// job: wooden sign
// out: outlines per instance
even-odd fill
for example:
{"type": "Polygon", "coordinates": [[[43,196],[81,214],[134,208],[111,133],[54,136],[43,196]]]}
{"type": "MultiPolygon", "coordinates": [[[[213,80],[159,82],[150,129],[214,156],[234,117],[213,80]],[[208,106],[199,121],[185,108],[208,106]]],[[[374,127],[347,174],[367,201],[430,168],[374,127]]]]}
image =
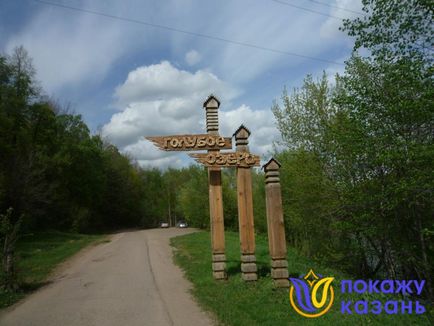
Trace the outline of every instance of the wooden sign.
{"type": "Polygon", "coordinates": [[[185,151],[202,150],[225,149],[232,149],[232,139],[229,137],[222,137],[217,135],[205,134],[199,134],[195,135],[176,135],[170,136],[148,137],[144,137],[153,142],[156,146],[162,150],[169,151],[185,151]]]}
{"type": "Polygon", "coordinates": [[[260,157],[252,154],[248,152],[231,152],[221,153],[223,152],[215,153],[211,152],[207,154],[188,154],[192,157],[198,162],[208,167],[245,167],[260,166],[260,157]]]}

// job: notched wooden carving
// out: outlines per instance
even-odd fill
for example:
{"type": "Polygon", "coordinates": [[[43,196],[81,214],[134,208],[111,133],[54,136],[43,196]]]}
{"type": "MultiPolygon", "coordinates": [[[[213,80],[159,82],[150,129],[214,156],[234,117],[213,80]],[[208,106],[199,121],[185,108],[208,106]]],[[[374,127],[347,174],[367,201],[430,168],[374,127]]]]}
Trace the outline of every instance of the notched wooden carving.
{"type": "Polygon", "coordinates": [[[202,150],[225,149],[232,149],[232,138],[228,137],[222,137],[217,135],[203,134],[199,134],[195,135],[176,135],[170,136],[148,137],[144,137],[151,141],[160,149],[166,151],[193,151],[202,150]]]}
{"type": "Polygon", "coordinates": [[[211,153],[205,154],[188,154],[192,157],[198,162],[208,167],[251,167],[260,165],[260,156],[252,154],[248,152],[238,152],[216,153],[211,153]]]}

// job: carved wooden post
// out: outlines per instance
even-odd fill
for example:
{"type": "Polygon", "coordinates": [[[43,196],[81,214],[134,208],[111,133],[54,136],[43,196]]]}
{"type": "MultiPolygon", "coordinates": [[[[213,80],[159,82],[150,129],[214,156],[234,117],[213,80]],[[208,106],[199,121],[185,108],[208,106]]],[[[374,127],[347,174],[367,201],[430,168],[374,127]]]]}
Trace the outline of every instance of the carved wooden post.
{"type": "MultiPolygon", "coordinates": [[[[254,223],[253,210],[252,187],[251,168],[238,166],[237,169],[237,190],[238,208],[239,228],[241,251],[241,268],[243,281],[253,281],[257,280],[257,270],[255,252],[255,244],[254,223]]],[[[250,132],[245,126],[241,125],[234,134],[236,142],[236,152],[249,152],[248,145],[248,137],[250,136],[250,132]]]]}
{"type": "MultiPolygon", "coordinates": [[[[212,260],[213,277],[216,279],[226,279],[226,274],[225,270],[226,266],[225,245],[224,226],[222,189],[221,174],[221,167],[208,167],[209,191],[210,220],[211,232],[212,260]]],[[[212,95],[210,95],[204,103],[204,107],[206,111],[206,125],[208,134],[215,135],[219,135],[218,126],[218,110],[220,103],[217,98],[212,95]]],[[[218,148],[217,150],[210,150],[207,152],[219,152],[218,148]]]]}
{"type": "Polygon", "coordinates": [[[271,275],[274,280],[276,286],[281,287],[289,287],[286,253],[287,254],[285,234],[280,183],[279,175],[280,163],[272,157],[263,167],[265,172],[266,206],[269,248],[271,259],[271,275]]]}

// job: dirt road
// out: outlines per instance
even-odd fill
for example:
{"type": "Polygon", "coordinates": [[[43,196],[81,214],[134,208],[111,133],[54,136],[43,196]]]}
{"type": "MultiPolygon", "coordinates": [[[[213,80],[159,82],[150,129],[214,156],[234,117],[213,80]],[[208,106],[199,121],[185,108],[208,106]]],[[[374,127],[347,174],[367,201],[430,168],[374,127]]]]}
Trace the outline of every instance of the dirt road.
{"type": "Polygon", "coordinates": [[[98,245],[79,254],[66,263],[55,277],[53,283],[41,289],[22,302],[0,314],[0,325],[50,326],[89,325],[114,326],[153,325],[151,326],[178,325],[192,326],[199,325],[211,325],[212,321],[207,314],[203,313],[188,293],[189,283],[183,278],[181,270],[172,263],[172,251],[169,245],[169,237],[188,233],[192,230],[169,228],[120,233],[112,236],[111,242],[98,245]]]}

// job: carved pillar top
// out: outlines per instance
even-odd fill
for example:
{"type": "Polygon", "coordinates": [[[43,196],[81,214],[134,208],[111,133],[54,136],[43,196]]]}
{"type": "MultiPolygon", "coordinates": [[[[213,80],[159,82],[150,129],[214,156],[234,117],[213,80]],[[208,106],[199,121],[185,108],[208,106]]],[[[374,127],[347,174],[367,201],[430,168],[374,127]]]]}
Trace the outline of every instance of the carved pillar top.
{"type": "Polygon", "coordinates": [[[207,132],[211,134],[216,134],[216,136],[219,132],[218,111],[220,105],[220,101],[213,95],[211,94],[206,100],[203,105],[206,111],[206,122],[207,132]]]}
{"type": "Polygon", "coordinates": [[[279,172],[281,165],[276,159],[272,158],[267,162],[267,163],[263,165],[263,168],[265,172],[265,180],[266,184],[273,183],[280,183],[279,172]]]}
{"type": "Polygon", "coordinates": [[[251,133],[250,132],[244,125],[241,125],[235,132],[233,135],[235,137],[236,143],[236,151],[248,152],[249,151],[248,144],[248,139],[251,133]]]}

